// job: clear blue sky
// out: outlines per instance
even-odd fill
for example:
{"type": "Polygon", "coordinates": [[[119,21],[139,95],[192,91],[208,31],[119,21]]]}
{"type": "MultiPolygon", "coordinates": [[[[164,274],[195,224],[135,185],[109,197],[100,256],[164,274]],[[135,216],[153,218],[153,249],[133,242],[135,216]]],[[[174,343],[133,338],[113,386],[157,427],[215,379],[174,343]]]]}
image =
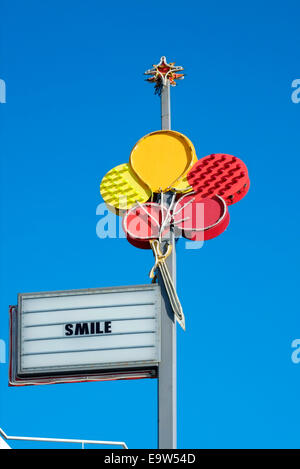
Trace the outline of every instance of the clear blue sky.
{"type": "MultiPolygon", "coordinates": [[[[123,239],[100,240],[96,235],[96,207],[100,203],[99,184],[104,174],[111,168],[128,160],[131,148],[143,135],[160,128],[159,98],[153,95],[153,87],[144,81],[143,72],[163,55],[185,68],[187,76],[172,92],[172,128],[187,135],[195,145],[198,158],[211,153],[223,152],[239,156],[248,165],[252,186],[246,198],[230,209],[231,221],[227,231],[219,238],[209,241],[199,250],[186,250],[182,239],[178,244],[178,291],[186,316],[187,332],[178,331],[178,448],[299,448],[300,399],[300,364],[291,363],[291,341],[300,337],[299,294],[299,177],[300,165],[299,136],[300,104],[291,102],[292,81],[300,77],[299,28],[299,1],[173,1],[163,3],[135,0],[109,2],[68,0],[52,2],[1,0],[1,24],[0,77],[7,83],[7,104],[1,104],[1,265],[0,338],[8,343],[8,304],[16,304],[18,292],[73,289],[149,283],[148,272],[152,265],[152,253],[135,249],[123,239]]],[[[8,434],[36,436],[125,440],[130,448],[156,448],[156,419],[156,380],[69,384],[18,388],[8,387],[8,363],[0,365],[0,425],[8,434]]]]}

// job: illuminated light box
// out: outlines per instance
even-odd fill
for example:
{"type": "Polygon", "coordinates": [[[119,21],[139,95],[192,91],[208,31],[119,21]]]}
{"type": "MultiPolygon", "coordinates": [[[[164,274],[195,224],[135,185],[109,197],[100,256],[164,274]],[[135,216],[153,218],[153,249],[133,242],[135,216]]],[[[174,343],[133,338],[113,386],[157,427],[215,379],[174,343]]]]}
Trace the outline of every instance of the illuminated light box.
{"type": "Polygon", "coordinates": [[[159,284],[79,290],[18,294],[18,306],[10,308],[10,333],[11,337],[10,356],[10,385],[16,385],[115,379],[156,377],[158,364],[160,360],[160,332],[161,294],[159,284]]]}

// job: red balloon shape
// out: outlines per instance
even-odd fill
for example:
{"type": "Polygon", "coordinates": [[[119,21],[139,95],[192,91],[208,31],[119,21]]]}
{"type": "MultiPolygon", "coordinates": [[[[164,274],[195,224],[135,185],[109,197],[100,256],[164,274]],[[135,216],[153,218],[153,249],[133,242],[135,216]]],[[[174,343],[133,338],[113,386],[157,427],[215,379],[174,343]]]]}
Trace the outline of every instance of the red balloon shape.
{"type": "MultiPolygon", "coordinates": [[[[152,239],[159,239],[160,230],[163,220],[167,213],[167,209],[164,207],[162,208],[160,204],[150,202],[148,203],[140,204],[133,207],[127,211],[123,219],[123,228],[126,234],[127,240],[136,247],[143,249],[150,249],[151,247],[149,241],[152,239]]],[[[163,235],[165,236],[169,230],[167,225],[163,235]]]]}
{"type": "Polygon", "coordinates": [[[234,204],[243,198],[249,190],[250,182],[247,168],[243,161],[233,155],[223,154],[212,154],[198,160],[187,174],[187,178],[194,191],[198,192],[203,199],[210,198],[216,195],[221,196],[225,201],[227,205],[234,204]]]}
{"type": "Polygon", "coordinates": [[[229,214],[227,206],[224,200],[218,196],[203,199],[201,194],[197,193],[190,193],[179,199],[174,208],[173,216],[174,224],[184,237],[196,241],[205,241],[216,237],[225,231],[229,223],[229,214]]]}

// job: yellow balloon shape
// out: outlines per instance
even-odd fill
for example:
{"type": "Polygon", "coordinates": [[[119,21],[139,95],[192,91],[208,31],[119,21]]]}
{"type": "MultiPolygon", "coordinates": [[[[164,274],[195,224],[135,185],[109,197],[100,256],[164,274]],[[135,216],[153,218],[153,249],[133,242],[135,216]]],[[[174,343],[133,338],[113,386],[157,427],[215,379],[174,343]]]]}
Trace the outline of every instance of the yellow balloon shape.
{"type": "Polygon", "coordinates": [[[103,199],[108,206],[111,206],[118,210],[127,210],[137,202],[144,203],[151,197],[152,193],[150,189],[141,181],[133,171],[129,164],[121,164],[110,170],[103,178],[100,185],[100,192],[103,199]]]}
{"type": "Polygon", "coordinates": [[[130,158],[130,165],[139,178],[154,192],[166,191],[174,187],[187,173],[194,163],[196,156],[195,150],[193,145],[189,139],[179,132],[168,130],[161,130],[149,134],[140,139],[131,151],[130,158]]]}

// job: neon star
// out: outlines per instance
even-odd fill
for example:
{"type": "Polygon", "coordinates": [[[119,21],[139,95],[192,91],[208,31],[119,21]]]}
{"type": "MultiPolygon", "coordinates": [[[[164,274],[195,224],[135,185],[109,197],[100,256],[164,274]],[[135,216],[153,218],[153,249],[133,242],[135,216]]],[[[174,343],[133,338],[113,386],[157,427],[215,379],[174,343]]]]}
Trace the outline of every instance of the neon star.
{"type": "Polygon", "coordinates": [[[170,86],[176,86],[176,82],[175,80],[184,78],[184,74],[176,73],[185,69],[181,66],[175,66],[175,62],[167,63],[165,56],[162,56],[158,65],[153,65],[153,68],[146,71],[144,75],[152,75],[145,80],[154,83],[155,83],[157,87],[161,87],[162,85],[166,85],[169,80],[170,86]]]}

